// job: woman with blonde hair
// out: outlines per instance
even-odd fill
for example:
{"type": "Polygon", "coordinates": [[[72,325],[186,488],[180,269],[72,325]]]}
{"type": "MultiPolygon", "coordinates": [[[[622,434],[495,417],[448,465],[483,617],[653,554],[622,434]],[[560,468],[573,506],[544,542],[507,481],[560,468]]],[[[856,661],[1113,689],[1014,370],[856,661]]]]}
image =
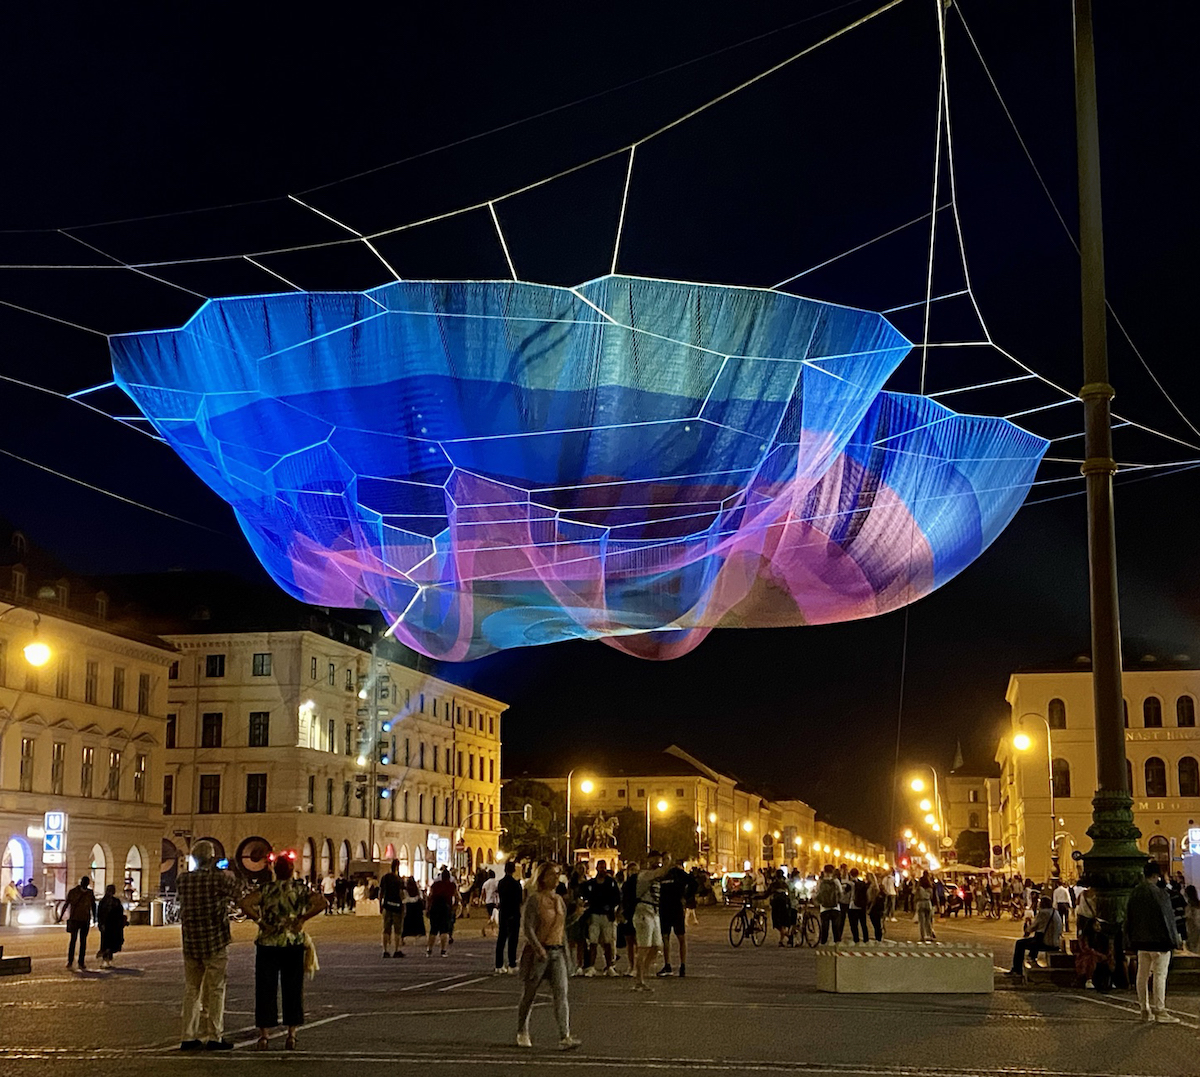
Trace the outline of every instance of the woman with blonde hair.
{"type": "Polygon", "coordinates": [[[522,905],[521,934],[524,944],[519,966],[523,987],[523,994],[519,1004],[517,1046],[528,1048],[532,1046],[529,1030],[529,1017],[540,983],[549,980],[560,1037],[560,1050],[576,1049],[582,1042],[570,1035],[568,995],[569,970],[565,941],[566,908],[563,899],[555,890],[558,880],[557,865],[548,862],[540,865],[534,876],[531,889],[522,905]]]}

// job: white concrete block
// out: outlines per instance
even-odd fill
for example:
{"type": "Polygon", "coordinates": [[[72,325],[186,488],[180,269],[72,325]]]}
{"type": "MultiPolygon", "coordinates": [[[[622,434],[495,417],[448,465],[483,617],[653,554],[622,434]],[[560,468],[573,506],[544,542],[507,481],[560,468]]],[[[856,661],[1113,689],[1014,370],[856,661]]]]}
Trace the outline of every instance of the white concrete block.
{"type": "Polygon", "coordinates": [[[819,948],[817,954],[817,986],[819,990],[840,993],[991,993],[994,989],[994,957],[992,952],[973,947],[932,944],[928,945],[910,945],[885,942],[879,944],[819,948]]]}

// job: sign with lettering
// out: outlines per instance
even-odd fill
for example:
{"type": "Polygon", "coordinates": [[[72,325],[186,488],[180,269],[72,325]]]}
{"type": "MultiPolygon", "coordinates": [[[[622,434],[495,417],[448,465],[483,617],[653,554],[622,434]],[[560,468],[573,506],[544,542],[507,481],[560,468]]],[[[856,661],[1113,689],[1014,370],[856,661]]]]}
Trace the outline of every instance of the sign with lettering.
{"type": "Polygon", "coordinates": [[[49,811],[44,814],[44,828],[46,832],[66,832],[68,818],[67,813],[59,811],[49,811]]]}

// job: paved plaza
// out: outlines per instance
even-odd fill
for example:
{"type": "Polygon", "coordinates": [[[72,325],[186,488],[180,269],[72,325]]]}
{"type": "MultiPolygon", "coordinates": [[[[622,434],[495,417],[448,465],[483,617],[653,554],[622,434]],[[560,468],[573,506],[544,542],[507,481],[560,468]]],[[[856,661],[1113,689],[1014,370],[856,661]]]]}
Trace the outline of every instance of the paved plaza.
{"type": "MultiPolygon", "coordinates": [[[[1183,1024],[1142,1026],[1131,991],[1108,994],[1050,987],[1014,988],[999,978],[994,995],[833,995],[816,992],[814,951],[778,948],[771,936],[761,949],[730,947],[726,932],[732,909],[708,908],[691,932],[687,979],[658,980],[652,995],[634,995],[626,978],[571,980],[572,1026],[584,1047],[570,1054],[560,1053],[547,996],[532,1016],[533,1051],[514,1046],[518,979],[491,976],[493,944],[480,938],[481,919],[460,920],[451,953],[445,960],[412,946],[404,960],[381,960],[377,944],[377,917],[319,917],[313,924],[322,970],[306,987],[307,1024],[300,1032],[298,1053],[285,1053],[279,1036],[268,1054],[253,1053],[253,926],[234,924],[226,1034],[239,1046],[226,1054],[181,1054],[178,1049],[182,969],[177,928],[131,928],[128,947],[112,971],[69,972],[64,968],[66,935],[58,928],[33,934],[0,931],[8,954],[29,953],[34,959],[32,976],[0,979],[0,1072],[9,1077],[68,1070],[113,1075],[208,1074],[227,1066],[239,1073],[277,1073],[279,1064],[306,1074],[350,1073],[358,1066],[416,1065],[437,1073],[485,1062],[492,1072],[579,1075],[663,1073],[682,1070],[718,1074],[782,1074],[964,1077],[983,1074],[1189,1077],[1200,1074],[1200,997],[1177,991],[1167,1001],[1183,1024]]],[[[1007,963],[1019,925],[975,920],[938,923],[941,940],[993,948],[999,965],[1007,963]]],[[[912,938],[912,923],[889,924],[898,939],[912,938]]]]}

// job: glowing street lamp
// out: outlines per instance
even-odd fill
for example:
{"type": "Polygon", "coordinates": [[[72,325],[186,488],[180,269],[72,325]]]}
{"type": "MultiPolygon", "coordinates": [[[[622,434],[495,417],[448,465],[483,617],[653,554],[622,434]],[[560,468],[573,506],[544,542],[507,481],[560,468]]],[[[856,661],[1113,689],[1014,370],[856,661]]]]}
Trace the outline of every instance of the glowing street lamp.
{"type": "Polygon", "coordinates": [[[911,788],[914,792],[919,793],[923,792],[925,788],[925,783],[920,777],[912,779],[911,784],[911,788]]]}
{"type": "Polygon", "coordinates": [[[745,820],[742,825],[743,830],[747,833],[751,833],[753,830],[753,823],[749,820],[745,820]]]}
{"type": "Polygon", "coordinates": [[[932,809],[932,802],[927,798],[920,800],[919,805],[918,805],[921,811],[926,812],[930,812],[932,809]]]}
{"type": "Polygon", "coordinates": [[[924,818],[924,822],[928,825],[932,825],[936,824],[936,820],[934,815],[931,813],[927,813],[924,818]]]}
{"type": "Polygon", "coordinates": [[[595,788],[593,782],[589,779],[584,779],[580,784],[580,791],[584,794],[591,794],[595,788]]]}

